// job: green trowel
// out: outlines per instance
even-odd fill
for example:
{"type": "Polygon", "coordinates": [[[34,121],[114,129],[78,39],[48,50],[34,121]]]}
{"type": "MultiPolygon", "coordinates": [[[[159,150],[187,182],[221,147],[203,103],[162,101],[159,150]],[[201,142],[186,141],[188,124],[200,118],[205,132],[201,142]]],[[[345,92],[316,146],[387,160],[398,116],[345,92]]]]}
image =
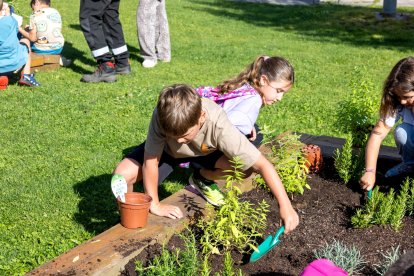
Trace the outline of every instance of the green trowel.
{"type": "Polygon", "coordinates": [[[285,226],[281,226],[273,238],[271,234],[258,246],[258,250],[253,252],[250,258],[250,263],[254,262],[258,260],[262,257],[274,247],[280,243],[279,236],[284,233],[285,228],[283,227],[285,226]]]}

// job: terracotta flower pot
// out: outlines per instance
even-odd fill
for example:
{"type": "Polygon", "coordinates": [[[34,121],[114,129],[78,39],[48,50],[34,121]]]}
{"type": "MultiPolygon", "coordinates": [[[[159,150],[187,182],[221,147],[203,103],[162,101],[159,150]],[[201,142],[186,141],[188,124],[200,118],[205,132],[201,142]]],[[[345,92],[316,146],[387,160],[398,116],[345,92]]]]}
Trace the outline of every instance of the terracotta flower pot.
{"type": "Polygon", "coordinates": [[[322,153],[320,147],[316,145],[312,144],[308,145],[305,145],[302,149],[303,153],[307,160],[306,165],[309,170],[309,172],[313,173],[317,173],[322,169],[323,163],[322,153]]]}
{"type": "Polygon", "coordinates": [[[125,194],[125,203],[118,200],[119,211],[121,218],[121,225],[127,228],[137,228],[146,226],[149,210],[150,205],[152,198],[144,193],[132,192],[125,194]]]}

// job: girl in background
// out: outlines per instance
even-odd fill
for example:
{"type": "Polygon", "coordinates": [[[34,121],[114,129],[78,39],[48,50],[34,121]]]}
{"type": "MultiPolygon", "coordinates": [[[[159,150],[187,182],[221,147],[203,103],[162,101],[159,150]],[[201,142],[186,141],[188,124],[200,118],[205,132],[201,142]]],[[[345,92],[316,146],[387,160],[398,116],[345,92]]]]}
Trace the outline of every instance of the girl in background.
{"type": "Polygon", "coordinates": [[[414,117],[413,113],[414,105],[414,57],[408,57],[401,60],[394,66],[386,80],[384,85],[380,108],[380,118],[370,135],[366,148],[365,167],[365,172],[360,181],[362,188],[366,190],[371,190],[375,184],[376,170],[376,166],[381,143],[401,117],[402,123],[395,128],[394,136],[397,147],[402,158],[402,163],[392,168],[386,172],[385,177],[391,177],[406,173],[412,173],[414,170],[414,117]]]}

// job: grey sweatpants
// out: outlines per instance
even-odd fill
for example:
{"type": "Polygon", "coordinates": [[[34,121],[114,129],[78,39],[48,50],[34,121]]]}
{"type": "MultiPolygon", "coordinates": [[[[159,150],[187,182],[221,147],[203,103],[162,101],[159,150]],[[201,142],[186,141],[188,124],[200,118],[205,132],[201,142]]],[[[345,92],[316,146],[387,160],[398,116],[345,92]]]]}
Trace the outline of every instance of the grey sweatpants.
{"type": "Polygon", "coordinates": [[[138,38],[141,56],[145,59],[156,60],[158,59],[168,61],[171,59],[171,53],[169,29],[165,5],[165,0],[140,0],[137,11],[137,22],[138,38]]]}

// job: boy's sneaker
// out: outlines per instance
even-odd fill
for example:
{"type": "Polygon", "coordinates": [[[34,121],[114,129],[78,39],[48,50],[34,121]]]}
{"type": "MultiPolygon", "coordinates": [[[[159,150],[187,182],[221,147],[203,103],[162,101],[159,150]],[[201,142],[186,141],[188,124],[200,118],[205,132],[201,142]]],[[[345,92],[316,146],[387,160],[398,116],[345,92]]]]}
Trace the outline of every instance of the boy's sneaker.
{"type": "Polygon", "coordinates": [[[401,174],[412,173],[414,172],[414,164],[410,164],[410,165],[404,163],[400,163],[400,164],[390,169],[386,172],[385,177],[392,177],[397,176],[401,174]]]}
{"type": "Polygon", "coordinates": [[[125,66],[122,66],[118,64],[116,64],[116,74],[126,75],[131,73],[131,68],[129,64],[125,66]]]}
{"type": "Polygon", "coordinates": [[[37,87],[41,85],[35,80],[34,74],[22,74],[22,76],[20,80],[17,82],[21,85],[24,85],[32,87],[37,87]]]}
{"type": "Polygon", "coordinates": [[[8,77],[6,76],[0,76],[0,90],[6,90],[8,85],[8,77]]]}
{"type": "Polygon", "coordinates": [[[81,79],[81,81],[90,83],[107,82],[115,82],[116,80],[116,75],[115,66],[112,61],[108,61],[100,64],[95,72],[91,74],[85,74],[81,79]]]}
{"type": "Polygon", "coordinates": [[[201,176],[197,177],[198,173],[197,171],[190,176],[189,181],[190,185],[198,191],[205,198],[207,202],[213,205],[218,207],[224,203],[224,196],[215,182],[208,180],[201,176]]]}

